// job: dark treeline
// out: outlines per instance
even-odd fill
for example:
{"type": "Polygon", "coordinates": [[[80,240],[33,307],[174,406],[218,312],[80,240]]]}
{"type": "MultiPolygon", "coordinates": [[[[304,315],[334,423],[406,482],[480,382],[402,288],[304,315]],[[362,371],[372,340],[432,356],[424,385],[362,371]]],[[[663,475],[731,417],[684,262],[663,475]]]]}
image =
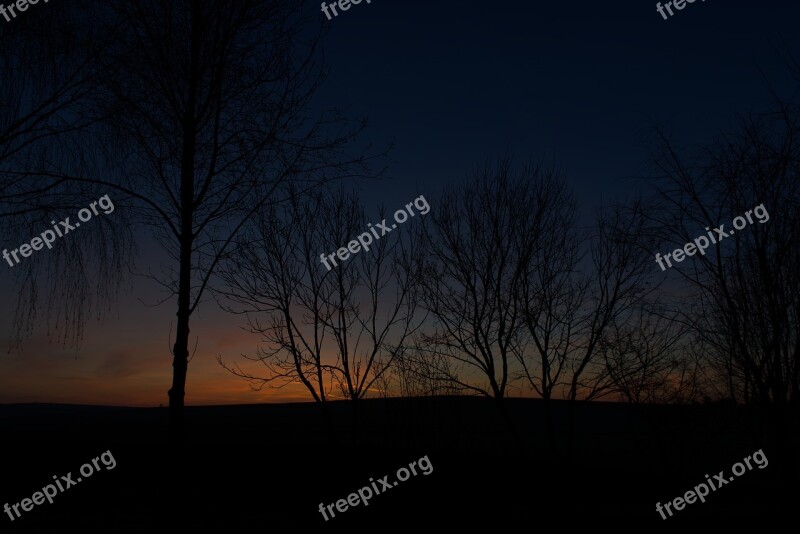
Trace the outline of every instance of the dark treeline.
{"type": "Polygon", "coordinates": [[[603,399],[639,404],[729,401],[740,408],[755,445],[772,444],[782,474],[797,476],[793,460],[800,399],[800,257],[800,111],[794,102],[775,101],[770,110],[742,117],[736,127],[689,154],[674,147],[668,135],[656,130],[651,176],[634,183],[635,195],[586,214],[556,161],[520,163],[507,156],[476,167],[465,183],[444,191],[426,191],[380,208],[364,205],[344,180],[379,175],[383,152],[364,145],[366,124],[311,104],[328,71],[318,52],[321,36],[306,9],[283,1],[203,2],[73,2],[31,11],[0,33],[0,218],[7,241],[24,242],[40,222],[69,216],[100,195],[109,194],[117,206],[113,216],[97,220],[98,231],[58,241],[52,253],[12,268],[19,285],[16,328],[18,343],[44,323],[66,341],[79,341],[89,312],[106,308],[116,297],[140,238],[157,240],[172,263],[153,277],[175,309],[169,403],[172,429],[182,429],[192,317],[202,302],[240,315],[258,347],[244,362],[225,357],[219,363],[260,388],[302,383],[333,429],[326,404],[337,398],[351,402],[353,437],[359,437],[359,402],[377,396],[479,395],[492,398],[512,437],[521,434],[507,407],[508,397],[533,396],[543,401],[543,416],[536,424],[557,456],[568,457],[573,450],[574,420],[583,403],[603,399]],[[397,209],[424,198],[405,222],[328,270],[319,257],[341,249],[384,218],[391,226],[397,209]],[[663,270],[657,259],[757,208],[752,223],[663,270]],[[566,410],[553,410],[554,401],[566,401],[566,410]]]}

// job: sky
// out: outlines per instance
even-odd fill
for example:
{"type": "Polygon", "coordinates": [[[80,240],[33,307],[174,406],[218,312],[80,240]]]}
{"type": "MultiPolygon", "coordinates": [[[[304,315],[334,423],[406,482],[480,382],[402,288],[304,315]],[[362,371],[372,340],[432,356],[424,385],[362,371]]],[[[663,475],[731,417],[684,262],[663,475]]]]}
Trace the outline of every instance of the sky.
{"type": "MultiPolygon", "coordinates": [[[[647,159],[653,147],[653,127],[663,125],[680,147],[690,151],[734,125],[738,115],[769,106],[769,85],[782,97],[792,96],[799,84],[786,69],[779,54],[789,42],[800,57],[795,36],[800,4],[784,1],[695,1],[666,21],[657,13],[654,2],[542,2],[406,1],[374,0],[356,5],[329,21],[317,10],[327,29],[323,50],[332,72],[315,105],[341,107],[354,117],[368,117],[370,125],[363,139],[382,148],[394,142],[385,179],[352,185],[360,191],[369,215],[383,205],[391,212],[423,193],[431,204],[444,187],[464,182],[471,167],[510,152],[517,160],[546,158],[559,164],[576,193],[584,215],[604,202],[623,199],[637,189],[638,180],[651,174],[647,159]]],[[[150,281],[136,279],[105,321],[88,325],[79,351],[60,346],[38,329],[21,352],[4,350],[0,358],[0,402],[53,402],[141,406],[166,405],[171,378],[170,334],[174,323],[174,305],[145,306],[159,296],[150,281]]],[[[310,401],[301,385],[257,392],[216,364],[217,355],[234,362],[240,353],[254,354],[258,339],[240,329],[241,320],[217,310],[211,301],[192,320],[192,341],[198,345],[189,367],[186,401],[188,405],[310,401]]],[[[0,317],[4,338],[10,337],[14,281],[1,270],[0,283],[7,305],[0,317]]],[[[144,244],[136,265],[142,268],[161,261],[161,256],[142,235],[144,244]]]]}

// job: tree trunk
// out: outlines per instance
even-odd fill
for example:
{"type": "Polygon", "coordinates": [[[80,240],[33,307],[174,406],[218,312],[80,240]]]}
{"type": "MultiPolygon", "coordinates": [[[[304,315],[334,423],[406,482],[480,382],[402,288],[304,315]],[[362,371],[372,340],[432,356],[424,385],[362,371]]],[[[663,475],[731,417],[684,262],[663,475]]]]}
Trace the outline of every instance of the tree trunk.
{"type": "Polygon", "coordinates": [[[195,115],[199,80],[198,62],[199,46],[201,36],[198,21],[198,6],[195,1],[192,6],[191,51],[186,110],[183,125],[183,145],[181,159],[181,213],[178,303],[176,336],[173,352],[173,380],[169,395],[169,423],[173,435],[181,434],[184,429],[184,403],[186,378],[188,369],[189,323],[191,312],[191,288],[194,206],[194,172],[196,149],[196,135],[197,127],[195,115]]]}
{"type": "Polygon", "coordinates": [[[176,336],[173,351],[173,377],[172,386],[169,392],[169,422],[171,430],[180,433],[184,428],[184,407],[185,387],[188,368],[189,352],[188,354],[190,328],[189,324],[191,312],[190,306],[191,290],[191,254],[193,241],[191,235],[191,217],[184,217],[181,240],[178,304],[176,336]]]}
{"type": "MultiPolygon", "coordinates": [[[[173,349],[173,379],[172,386],[169,392],[169,404],[170,428],[175,431],[182,431],[184,427],[184,399],[189,355],[188,351],[190,330],[189,325],[191,310],[191,290],[192,250],[193,242],[192,229],[193,169],[189,169],[182,178],[183,186],[183,209],[181,229],[179,278],[177,324],[175,341],[173,349]]],[[[194,155],[194,142],[188,144],[184,151],[190,150],[194,155]]],[[[193,165],[190,160],[189,164],[184,166],[193,165]]]]}

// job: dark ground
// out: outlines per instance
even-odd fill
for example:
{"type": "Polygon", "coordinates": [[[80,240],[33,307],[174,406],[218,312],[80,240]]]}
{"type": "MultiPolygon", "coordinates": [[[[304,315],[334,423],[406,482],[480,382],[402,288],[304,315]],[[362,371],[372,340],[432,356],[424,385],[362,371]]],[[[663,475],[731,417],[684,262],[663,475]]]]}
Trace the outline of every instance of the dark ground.
{"type": "MultiPolygon", "coordinates": [[[[85,532],[135,532],[173,524],[181,532],[225,532],[240,528],[268,531],[281,527],[347,530],[447,529],[491,527],[537,529],[558,525],[582,524],[631,526],[661,522],[654,503],[671,500],[724,469],[727,477],[733,464],[758,450],[743,424],[732,407],[723,405],[685,407],[639,406],[599,403],[584,406],[578,414],[575,452],[571,461],[553,458],[545,442],[541,401],[525,399],[508,401],[525,443],[526,456],[520,456],[493,402],[475,397],[368,400],[362,404],[360,444],[352,447],[348,431],[351,417],[348,403],[333,403],[334,418],[341,431],[339,447],[331,444],[315,404],[259,405],[187,408],[188,445],[176,451],[166,438],[166,409],[138,409],[59,405],[0,405],[3,463],[0,505],[18,503],[52,481],[53,475],[77,474],[82,464],[110,449],[118,467],[94,475],[11,522],[5,513],[0,517],[1,531],[54,532],[78,527],[85,532]],[[396,471],[427,454],[434,469],[430,475],[419,474],[380,495],[325,522],[318,510],[319,503],[332,504],[387,474],[394,481],[396,471]]],[[[763,526],[789,517],[798,502],[796,490],[781,489],[781,471],[767,442],[762,448],[770,463],[764,470],[754,469],[708,496],[706,502],[689,505],[667,521],[756,519],[763,526]]],[[[556,404],[556,421],[565,421],[565,404],[556,404]]]]}

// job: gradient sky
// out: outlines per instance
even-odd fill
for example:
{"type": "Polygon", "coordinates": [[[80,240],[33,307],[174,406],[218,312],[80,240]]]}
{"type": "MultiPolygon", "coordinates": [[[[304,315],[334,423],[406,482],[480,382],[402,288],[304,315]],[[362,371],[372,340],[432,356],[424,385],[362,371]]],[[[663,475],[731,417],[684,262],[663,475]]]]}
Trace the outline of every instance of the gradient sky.
{"type": "MultiPolygon", "coordinates": [[[[395,141],[388,180],[357,184],[369,212],[384,204],[392,211],[422,193],[436,210],[435,198],[444,185],[460,183],[471,166],[509,151],[519,159],[545,156],[561,164],[586,214],[601,201],[620,198],[632,190],[632,179],[646,175],[653,125],[664,125],[686,149],[707,141],[735,123],[736,115],[769,105],[768,81],[782,97],[790,97],[797,86],[777,54],[788,41],[799,58],[795,34],[800,5],[784,1],[696,1],[665,22],[655,10],[655,2],[631,1],[601,2],[436,2],[374,0],[356,5],[331,21],[324,49],[332,71],[318,102],[347,108],[352,116],[368,116],[371,126],[364,139],[380,146],[395,141]]],[[[0,358],[0,402],[58,402],[147,406],[166,404],[171,377],[170,336],[175,304],[150,309],[138,300],[154,301],[157,295],[151,282],[136,279],[105,322],[89,324],[79,353],[49,342],[44,331],[38,331],[22,353],[4,352],[0,358]]],[[[254,393],[247,383],[228,374],[214,360],[219,353],[231,359],[243,352],[253,353],[258,339],[239,330],[240,319],[215,310],[210,302],[192,320],[192,342],[199,336],[197,352],[189,367],[186,404],[217,404],[309,400],[302,385],[254,393]]],[[[0,285],[9,306],[16,289],[5,270],[0,285]]],[[[139,269],[159,261],[149,246],[144,246],[139,269]]],[[[8,307],[0,320],[6,338],[11,326],[8,307]]]]}

